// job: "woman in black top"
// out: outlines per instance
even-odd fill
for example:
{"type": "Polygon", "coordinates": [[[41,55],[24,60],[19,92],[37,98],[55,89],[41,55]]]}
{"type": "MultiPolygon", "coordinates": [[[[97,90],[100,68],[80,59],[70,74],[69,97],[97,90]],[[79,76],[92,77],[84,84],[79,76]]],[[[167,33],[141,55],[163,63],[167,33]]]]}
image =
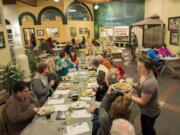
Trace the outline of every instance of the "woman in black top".
{"type": "Polygon", "coordinates": [[[105,72],[100,70],[98,73],[97,77],[97,81],[98,85],[99,85],[97,89],[94,89],[94,90],[96,93],[96,101],[101,102],[101,101],[103,98],[108,89],[108,87],[105,81],[105,72]]]}

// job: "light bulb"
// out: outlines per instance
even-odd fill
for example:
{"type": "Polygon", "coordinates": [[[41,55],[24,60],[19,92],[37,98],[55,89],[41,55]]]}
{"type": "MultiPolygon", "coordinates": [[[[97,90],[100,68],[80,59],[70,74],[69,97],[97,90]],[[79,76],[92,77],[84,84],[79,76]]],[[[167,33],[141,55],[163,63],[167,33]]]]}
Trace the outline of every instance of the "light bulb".
{"type": "Polygon", "coordinates": [[[59,0],[54,0],[54,2],[59,2],[59,0]]]}
{"type": "Polygon", "coordinates": [[[100,7],[96,4],[95,6],[94,6],[95,11],[96,10],[100,7]]]}

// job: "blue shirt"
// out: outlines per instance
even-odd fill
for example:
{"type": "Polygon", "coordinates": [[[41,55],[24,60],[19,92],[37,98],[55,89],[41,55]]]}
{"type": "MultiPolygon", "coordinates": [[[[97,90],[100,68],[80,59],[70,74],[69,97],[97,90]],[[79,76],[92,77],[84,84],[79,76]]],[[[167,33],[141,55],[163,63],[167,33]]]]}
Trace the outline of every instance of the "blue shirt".
{"type": "MultiPolygon", "coordinates": [[[[70,68],[72,68],[72,65],[69,60],[65,60],[64,63],[66,66],[67,67],[63,67],[65,68],[59,70],[59,76],[61,77],[62,76],[66,76],[68,73],[70,68]]],[[[56,63],[55,61],[57,69],[60,68],[61,68],[62,64],[62,63],[61,59],[57,59],[59,60],[56,60],[56,63]]]]}
{"type": "Polygon", "coordinates": [[[147,56],[155,60],[159,60],[160,58],[161,57],[157,54],[156,53],[153,49],[149,49],[147,52],[147,56]]]}

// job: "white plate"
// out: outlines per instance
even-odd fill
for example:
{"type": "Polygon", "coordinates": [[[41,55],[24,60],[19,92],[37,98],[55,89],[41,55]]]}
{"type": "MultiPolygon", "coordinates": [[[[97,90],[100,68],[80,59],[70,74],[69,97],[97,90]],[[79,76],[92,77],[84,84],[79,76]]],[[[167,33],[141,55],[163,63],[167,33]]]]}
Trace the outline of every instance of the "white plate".
{"type": "Polygon", "coordinates": [[[93,89],[89,89],[87,90],[86,90],[82,92],[81,91],[81,96],[84,97],[92,97],[96,95],[96,93],[91,90],[93,89]],[[86,91],[91,93],[91,95],[85,96],[82,94],[86,91]]]}
{"type": "Polygon", "coordinates": [[[53,106],[45,106],[41,107],[39,111],[36,113],[41,116],[48,115],[54,112],[55,111],[53,106]]]}
{"type": "Polygon", "coordinates": [[[74,102],[69,106],[75,109],[81,109],[87,107],[87,103],[83,101],[76,101],[78,102],[74,102]]]}

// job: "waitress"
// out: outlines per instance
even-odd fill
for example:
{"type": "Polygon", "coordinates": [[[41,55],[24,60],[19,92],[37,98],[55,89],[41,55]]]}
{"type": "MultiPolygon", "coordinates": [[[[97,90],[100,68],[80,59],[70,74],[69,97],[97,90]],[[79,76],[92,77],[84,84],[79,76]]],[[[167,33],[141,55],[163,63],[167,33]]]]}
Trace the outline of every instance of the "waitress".
{"type": "Polygon", "coordinates": [[[160,107],[158,99],[158,83],[156,77],[156,73],[155,75],[154,70],[155,72],[152,60],[148,58],[139,58],[137,65],[139,76],[140,74],[140,80],[138,84],[133,84],[133,86],[137,91],[138,97],[135,96],[130,93],[129,94],[130,99],[139,105],[141,110],[141,123],[142,131],[143,135],[156,135],[156,130],[155,132],[154,126],[156,119],[160,114],[160,107]]]}

